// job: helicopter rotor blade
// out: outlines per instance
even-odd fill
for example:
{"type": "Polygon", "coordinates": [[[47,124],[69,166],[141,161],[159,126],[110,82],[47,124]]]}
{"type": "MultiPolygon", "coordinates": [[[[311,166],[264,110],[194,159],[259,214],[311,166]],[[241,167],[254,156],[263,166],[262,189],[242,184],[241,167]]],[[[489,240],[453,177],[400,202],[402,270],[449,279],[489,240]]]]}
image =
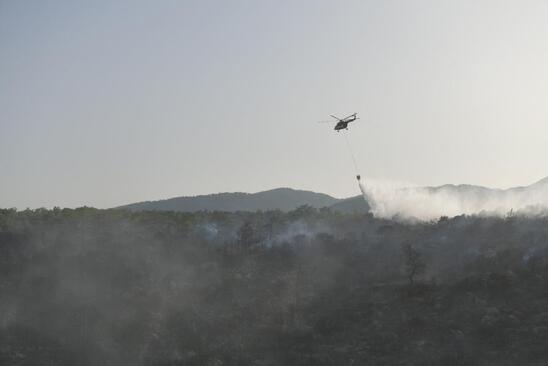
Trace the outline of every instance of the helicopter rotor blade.
{"type": "Polygon", "coordinates": [[[342,121],[343,120],[333,115],[329,115],[332,117],[338,120],[338,121],[342,121]]]}
{"type": "Polygon", "coordinates": [[[358,119],[357,114],[358,113],[353,113],[355,114],[352,114],[342,119],[344,120],[348,119],[352,117],[355,117],[355,119],[358,119]]]}

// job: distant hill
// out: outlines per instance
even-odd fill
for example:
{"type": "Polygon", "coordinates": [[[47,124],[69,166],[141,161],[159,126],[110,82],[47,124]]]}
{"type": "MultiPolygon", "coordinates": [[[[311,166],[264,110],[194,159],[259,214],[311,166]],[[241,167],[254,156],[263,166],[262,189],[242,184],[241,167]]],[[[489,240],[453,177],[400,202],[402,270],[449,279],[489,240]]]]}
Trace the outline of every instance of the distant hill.
{"type": "Polygon", "coordinates": [[[152,211],[176,211],[180,212],[211,211],[226,211],[230,212],[241,211],[273,210],[278,209],[284,211],[289,211],[303,205],[308,205],[317,208],[328,207],[337,203],[341,200],[322,193],[286,188],[279,188],[271,190],[255,193],[224,193],[205,195],[190,197],[179,197],[155,201],[149,201],[130,204],[118,207],[135,211],[149,210],[152,211]]]}
{"type": "Polygon", "coordinates": [[[499,202],[503,202],[511,200],[515,202],[525,204],[544,203],[548,201],[548,176],[528,186],[513,187],[506,189],[497,189],[480,186],[463,184],[459,185],[448,184],[436,187],[424,187],[424,189],[431,193],[441,193],[452,194],[460,196],[463,201],[473,201],[479,203],[492,201],[499,202]]]}
{"type": "Polygon", "coordinates": [[[345,199],[340,200],[336,203],[328,207],[333,211],[344,213],[367,213],[370,211],[370,207],[361,194],[358,196],[352,197],[345,199]]]}
{"type": "MultiPolygon", "coordinates": [[[[326,194],[288,188],[280,188],[254,193],[222,193],[189,197],[178,197],[162,200],[135,203],[117,207],[134,211],[170,211],[185,212],[208,211],[223,211],[232,212],[239,211],[276,210],[289,211],[303,205],[307,205],[317,208],[327,207],[334,211],[345,213],[366,213],[370,211],[370,206],[361,195],[344,199],[335,198],[326,194]]],[[[527,205],[534,203],[544,203],[548,201],[548,177],[528,186],[505,189],[495,189],[472,185],[456,185],[450,184],[433,187],[426,187],[408,188],[417,191],[421,191],[440,196],[457,198],[463,207],[474,206],[496,207],[496,205],[511,201],[527,205]]]]}

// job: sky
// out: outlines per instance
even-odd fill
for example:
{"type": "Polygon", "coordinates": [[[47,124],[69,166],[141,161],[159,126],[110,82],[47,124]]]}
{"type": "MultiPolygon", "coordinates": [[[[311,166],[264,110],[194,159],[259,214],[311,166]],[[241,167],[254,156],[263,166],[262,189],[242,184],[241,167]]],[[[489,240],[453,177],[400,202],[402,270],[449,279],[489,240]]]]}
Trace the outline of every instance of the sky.
{"type": "Polygon", "coordinates": [[[356,157],[361,176],[424,185],[469,183],[501,188],[530,184],[548,175],[548,1],[463,0],[249,1],[31,1],[0,1],[0,207],[30,208],[91,206],[105,208],[138,201],[221,192],[254,192],[280,187],[312,190],[340,197],[359,195],[355,170],[344,137],[318,121],[357,112],[361,118],[345,132],[356,157]]]}

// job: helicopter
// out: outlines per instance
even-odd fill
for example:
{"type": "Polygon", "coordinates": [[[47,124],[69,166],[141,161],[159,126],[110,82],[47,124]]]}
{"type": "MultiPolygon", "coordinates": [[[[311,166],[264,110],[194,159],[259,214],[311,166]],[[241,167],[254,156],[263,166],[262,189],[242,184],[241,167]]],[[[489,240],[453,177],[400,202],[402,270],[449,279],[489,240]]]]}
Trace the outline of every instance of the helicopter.
{"type": "MultiPolygon", "coordinates": [[[[333,118],[337,120],[337,124],[335,125],[334,130],[338,132],[343,129],[347,129],[348,131],[348,123],[352,122],[360,118],[358,116],[357,118],[357,113],[355,113],[341,119],[333,115],[329,115],[333,118]]],[[[335,121],[321,121],[318,123],[332,123],[335,121]]]]}

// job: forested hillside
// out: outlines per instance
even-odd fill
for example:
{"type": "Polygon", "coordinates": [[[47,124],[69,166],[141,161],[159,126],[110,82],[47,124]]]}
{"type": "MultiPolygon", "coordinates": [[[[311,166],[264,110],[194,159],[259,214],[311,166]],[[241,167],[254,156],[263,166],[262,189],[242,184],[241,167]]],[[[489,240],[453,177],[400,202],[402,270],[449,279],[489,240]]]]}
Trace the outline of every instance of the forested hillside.
{"type": "Polygon", "coordinates": [[[292,211],[209,213],[135,212],[86,208],[18,211],[0,209],[0,365],[428,365],[544,365],[548,359],[548,219],[511,216],[500,218],[458,216],[426,223],[412,224],[376,219],[367,214],[348,215],[304,206],[292,211]]]}
{"type": "MultiPolygon", "coordinates": [[[[209,211],[224,211],[231,212],[242,211],[275,210],[289,211],[303,205],[307,205],[317,208],[328,207],[340,201],[342,201],[326,194],[288,188],[279,188],[255,193],[232,192],[234,193],[223,193],[186,197],[178,197],[161,200],[134,203],[119,207],[134,211],[165,211],[186,212],[209,211]]],[[[362,204],[365,205],[362,198],[362,204]]]]}

